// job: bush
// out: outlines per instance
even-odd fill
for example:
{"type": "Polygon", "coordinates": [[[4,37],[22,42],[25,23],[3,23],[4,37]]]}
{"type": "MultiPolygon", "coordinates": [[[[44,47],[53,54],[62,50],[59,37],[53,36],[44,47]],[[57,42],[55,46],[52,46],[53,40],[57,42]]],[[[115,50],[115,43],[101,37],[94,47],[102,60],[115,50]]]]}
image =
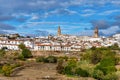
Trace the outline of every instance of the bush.
{"type": "Polygon", "coordinates": [[[36,62],[44,62],[45,60],[46,59],[42,56],[36,58],[36,62]]]}
{"type": "Polygon", "coordinates": [[[104,80],[118,80],[118,76],[114,73],[111,73],[107,74],[105,77],[104,75],[104,80]]]}
{"type": "Polygon", "coordinates": [[[0,57],[4,57],[6,53],[4,49],[1,49],[0,52],[0,57]]]}
{"type": "Polygon", "coordinates": [[[23,49],[22,52],[23,57],[26,58],[31,58],[32,56],[32,54],[30,50],[28,49],[23,49]]]}
{"type": "Polygon", "coordinates": [[[26,60],[22,54],[21,53],[18,57],[18,59],[25,61],[26,60]]]}
{"type": "Polygon", "coordinates": [[[45,58],[44,62],[49,63],[57,63],[57,58],[53,56],[47,56],[49,57],[45,58]]]}
{"type": "Polygon", "coordinates": [[[92,54],[91,55],[91,59],[90,60],[92,64],[96,64],[101,61],[102,57],[102,55],[101,51],[97,50],[94,50],[92,54]]]}
{"type": "Polygon", "coordinates": [[[109,73],[115,72],[116,70],[115,66],[115,62],[111,57],[108,57],[104,58],[96,68],[97,69],[101,70],[105,75],[109,73]]]}
{"type": "Polygon", "coordinates": [[[82,56],[82,60],[86,60],[92,63],[92,64],[96,64],[100,62],[102,58],[103,55],[102,50],[95,48],[91,48],[93,49],[86,50],[85,54],[82,56]]]}
{"type": "Polygon", "coordinates": [[[63,60],[61,59],[60,61],[59,59],[56,69],[58,73],[62,74],[64,69],[63,64],[63,60]]]}
{"type": "Polygon", "coordinates": [[[59,59],[63,59],[64,61],[68,61],[68,57],[66,56],[62,56],[64,57],[59,57],[59,59]]]}
{"type": "Polygon", "coordinates": [[[64,68],[64,72],[63,70],[64,74],[70,75],[74,75],[75,69],[77,65],[77,61],[73,59],[69,60],[67,64],[64,68]]]}
{"type": "Polygon", "coordinates": [[[65,66],[64,71],[63,69],[63,73],[69,75],[73,75],[75,73],[72,71],[72,67],[70,66],[65,66]]]}
{"type": "Polygon", "coordinates": [[[88,77],[89,75],[89,73],[87,71],[80,68],[78,68],[75,70],[75,74],[82,77],[88,77]]]}
{"type": "Polygon", "coordinates": [[[99,80],[103,79],[104,75],[102,71],[94,69],[94,71],[92,75],[92,77],[99,80]]]}
{"type": "Polygon", "coordinates": [[[70,59],[72,60],[69,60],[67,65],[73,67],[71,68],[75,68],[77,65],[77,61],[74,59],[70,59]]]}
{"type": "Polygon", "coordinates": [[[10,75],[12,72],[12,66],[8,65],[4,65],[2,68],[2,72],[4,76],[10,76],[10,75]]]}

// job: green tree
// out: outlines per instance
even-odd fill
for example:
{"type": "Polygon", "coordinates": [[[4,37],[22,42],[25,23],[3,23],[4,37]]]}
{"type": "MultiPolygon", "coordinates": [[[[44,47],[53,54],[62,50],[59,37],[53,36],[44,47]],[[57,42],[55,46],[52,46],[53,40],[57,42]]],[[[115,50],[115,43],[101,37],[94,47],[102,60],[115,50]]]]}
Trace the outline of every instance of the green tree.
{"type": "Polygon", "coordinates": [[[25,58],[29,58],[33,57],[31,51],[28,49],[23,49],[22,52],[23,57],[25,58]]]}
{"type": "Polygon", "coordinates": [[[26,49],[26,46],[22,43],[18,45],[19,49],[23,49],[21,50],[26,49]]]}
{"type": "Polygon", "coordinates": [[[75,73],[75,69],[77,66],[77,61],[73,59],[69,61],[68,62],[67,64],[64,68],[64,72],[63,70],[64,74],[70,75],[74,75],[75,73]]]}
{"type": "Polygon", "coordinates": [[[91,55],[91,63],[96,64],[101,61],[102,57],[102,55],[101,51],[97,50],[94,50],[92,54],[91,55]]]}
{"type": "Polygon", "coordinates": [[[96,68],[102,71],[105,75],[109,73],[115,72],[116,71],[115,64],[115,60],[110,57],[105,57],[96,68]]]}

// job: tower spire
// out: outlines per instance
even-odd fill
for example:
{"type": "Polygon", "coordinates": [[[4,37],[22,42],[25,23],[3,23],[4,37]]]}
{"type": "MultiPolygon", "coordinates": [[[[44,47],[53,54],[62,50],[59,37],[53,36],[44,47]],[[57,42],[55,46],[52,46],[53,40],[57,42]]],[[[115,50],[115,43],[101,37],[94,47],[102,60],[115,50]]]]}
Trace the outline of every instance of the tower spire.
{"type": "Polygon", "coordinates": [[[98,26],[96,26],[94,32],[94,37],[97,38],[99,37],[99,33],[98,26]]]}
{"type": "Polygon", "coordinates": [[[61,34],[61,29],[59,25],[58,28],[57,36],[60,36],[61,34]]]}

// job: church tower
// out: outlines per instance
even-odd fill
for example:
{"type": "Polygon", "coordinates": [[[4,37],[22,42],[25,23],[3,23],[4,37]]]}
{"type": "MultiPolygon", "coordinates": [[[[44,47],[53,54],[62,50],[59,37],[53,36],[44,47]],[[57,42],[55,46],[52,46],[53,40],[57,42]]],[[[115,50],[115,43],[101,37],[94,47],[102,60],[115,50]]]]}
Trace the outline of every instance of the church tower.
{"type": "Polygon", "coordinates": [[[58,36],[62,35],[61,34],[61,29],[59,25],[57,35],[58,36]]]}
{"type": "Polygon", "coordinates": [[[94,37],[97,38],[99,37],[99,31],[97,26],[94,31],[94,37]]]}

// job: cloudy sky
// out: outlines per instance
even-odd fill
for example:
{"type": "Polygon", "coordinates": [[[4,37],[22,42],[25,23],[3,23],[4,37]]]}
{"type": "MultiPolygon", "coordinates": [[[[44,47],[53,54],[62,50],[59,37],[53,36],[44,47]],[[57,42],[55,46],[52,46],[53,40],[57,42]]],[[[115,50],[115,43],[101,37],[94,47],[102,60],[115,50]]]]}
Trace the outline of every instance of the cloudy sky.
{"type": "Polygon", "coordinates": [[[100,30],[100,35],[109,36],[120,32],[120,0],[0,0],[0,33],[14,33],[27,34],[31,35],[34,34],[47,34],[49,33],[56,34],[56,33],[58,26],[61,26],[62,32],[62,33],[66,34],[81,35],[91,35],[93,34],[93,30],[95,26],[98,26],[100,30]]]}

